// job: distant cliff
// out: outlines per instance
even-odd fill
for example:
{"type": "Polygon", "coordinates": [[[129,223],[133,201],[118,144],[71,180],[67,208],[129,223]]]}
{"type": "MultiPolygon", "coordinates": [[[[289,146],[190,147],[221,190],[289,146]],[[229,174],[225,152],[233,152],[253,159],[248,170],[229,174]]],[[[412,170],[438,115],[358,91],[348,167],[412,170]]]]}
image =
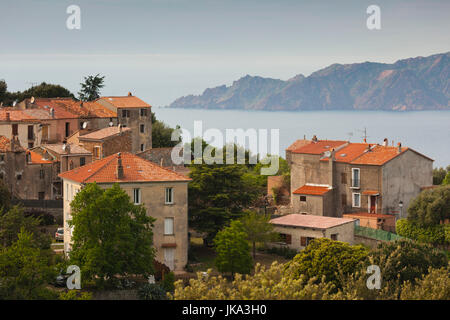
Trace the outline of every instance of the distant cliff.
{"type": "Polygon", "coordinates": [[[247,75],[236,81],[229,87],[224,85],[214,88],[206,89],[200,96],[190,95],[175,100],[169,107],[178,108],[227,109],[262,110],[396,110],[402,111],[409,110],[450,110],[450,52],[426,57],[411,58],[397,61],[393,64],[388,64],[368,62],[342,65],[334,64],[311,74],[308,78],[300,74],[286,81],[247,75]]]}

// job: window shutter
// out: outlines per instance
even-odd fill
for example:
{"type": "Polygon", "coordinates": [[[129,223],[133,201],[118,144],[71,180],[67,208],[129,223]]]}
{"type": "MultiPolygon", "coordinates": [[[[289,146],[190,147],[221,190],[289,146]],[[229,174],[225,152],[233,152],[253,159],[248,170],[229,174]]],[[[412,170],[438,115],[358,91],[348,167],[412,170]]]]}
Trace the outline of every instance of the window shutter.
{"type": "Polygon", "coordinates": [[[287,234],[286,237],[286,244],[291,244],[292,242],[292,236],[289,234],[287,234]]]}
{"type": "Polygon", "coordinates": [[[301,240],[301,246],[306,247],[306,243],[307,241],[306,237],[301,237],[300,242],[301,240]]]}

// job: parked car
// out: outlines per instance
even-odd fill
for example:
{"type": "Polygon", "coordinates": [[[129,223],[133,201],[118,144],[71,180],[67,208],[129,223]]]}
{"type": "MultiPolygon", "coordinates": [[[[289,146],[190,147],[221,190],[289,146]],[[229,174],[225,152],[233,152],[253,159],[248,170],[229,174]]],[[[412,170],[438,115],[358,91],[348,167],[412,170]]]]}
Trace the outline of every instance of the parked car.
{"type": "Polygon", "coordinates": [[[58,228],[55,234],[55,240],[58,241],[64,241],[64,228],[58,228]]]}

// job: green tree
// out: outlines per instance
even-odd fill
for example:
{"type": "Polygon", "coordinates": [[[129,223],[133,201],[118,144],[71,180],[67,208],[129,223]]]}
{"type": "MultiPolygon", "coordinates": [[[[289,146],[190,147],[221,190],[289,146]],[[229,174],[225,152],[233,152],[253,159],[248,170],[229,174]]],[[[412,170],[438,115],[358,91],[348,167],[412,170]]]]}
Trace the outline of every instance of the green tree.
{"type": "Polygon", "coordinates": [[[442,186],[435,188],[422,191],[411,203],[408,209],[408,220],[418,223],[420,225],[436,225],[447,219],[450,219],[450,185],[442,186]]]}
{"type": "Polygon", "coordinates": [[[442,182],[442,185],[450,185],[450,171],[448,171],[445,177],[442,182]]]}
{"type": "Polygon", "coordinates": [[[448,168],[439,167],[441,168],[434,168],[433,171],[433,185],[441,185],[446,175],[450,170],[450,165],[446,167],[448,168]]]}
{"type": "Polygon", "coordinates": [[[318,238],[310,242],[307,247],[294,257],[294,259],[289,263],[287,268],[296,276],[305,275],[307,279],[315,277],[318,279],[324,278],[326,282],[332,282],[338,289],[342,285],[339,280],[339,271],[344,275],[350,274],[359,269],[360,264],[366,260],[369,251],[364,247],[360,245],[353,246],[347,243],[339,241],[334,241],[327,238],[318,238]]]}
{"type": "Polygon", "coordinates": [[[70,258],[71,263],[80,266],[84,280],[96,279],[98,285],[103,285],[105,281],[113,281],[117,276],[140,275],[147,277],[153,273],[154,250],[152,246],[152,230],[154,219],[148,216],[143,205],[134,205],[125,191],[117,184],[106,190],[102,189],[94,183],[86,185],[76,196],[71,204],[72,212],[72,219],[69,223],[74,229],[72,238],[73,242],[70,258]]]}
{"type": "Polygon", "coordinates": [[[400,287],[405,281],[409,281],[414,284],[416,279],[428,274],[429,267],[436,268],[447,267],[448,261],[446,255],[432,246],[405,239],[389,242],[384,242],[379,245],[376,250],[371,251],[369,256],[373,264],[380,266],[382,275],[383,282],[388,283],[392,290],[400,287]]]}
{"type": "Polygon", "coordinates": [[[446,234],[450,233],[450,225],[439,224],[437,225],[420,225],[414,221],[412,221],[405,219],[401,219],[396,222],[396,232],[401,236],[414,240],[421,242],[429,243],[437,245],[443,245],[450,242],[446,234]]]}
{"type": "Polygon", "coordinates": [[[168,126],[164,123],[160,121],[156,120],[156,121],[152,123],[152,147],[155,148],[173,147],[177,145],[181,140],[181,136],[179,140],[175,141],[171,140],[173,131],[180,128],[178,125],[176,128],[172,128],[168,126]]]}
{"type": "Polygon", "coordinates": [[[10,246],[18,239],[18,235],[21,229],[33,234],[35,243],[37,243],[40,248],[45,249],[50,249],[51,240],[50,236],[39,231],[39,227],[40,223],[40,219],[30,216],[26,216],[22,208],[18,206],[14,206],[8,211],[4,213],[0,213],[0,244],[6,247],[10,246]]]}
{"type": "Polygon", "coordinates": [[[276,233],[272,230],[274,230],[274,226],[269,222],[272,217],[268,214],[259,214],[253,211],[246,211],[244,216],[239,220],[242,224],[243,230],[247,235],[247,240],[252,243],[253,258],[255,259],[256,255],[256,244],[260,243],[264,244],[276,238],[276,233]]]}
{"type": "Polygon", "coordinates": [[[98,73],[97,75],[93,76],[84,77],[84,82],[80,84],[82,89],[78,92],[79,98],[82,101],[92,101],[100,97],[100,89],[104,87],[104,80],[105,76],[100,76],[98,73]]]}
{"type": "Polygon", "coordinates": [[[193,179],[189,185],[189,221],[191,226],[197,231],[206,233],[206,243],[210,242],[219,230],[232,220],[242,216],[242,211],[252,203],[257,197],[259,193],[257,184],[253,176],[248,173],[247,168],[243,165],[209,165],[202,164],[190,166],[190,177],[193,179]]]}
{"type": "Polygon", "coordinates": [[[11,194],[7,186],[4,182],[4,181],[0,179],[0,212],[4,212],[8,211],[11,207],[11,205],[12,199],[11,194]]]}
{"type": "Polygon", "coordinates": [[[215,250],[217,254],[215,261],[215,264],[218,270],[223,273],[230,272],[233,278],[235,273],[246,274],[250,273],[253,266],[252,258],[251,258],[249,245],[247,241],[247,234],[243,231],[243,227],[241,221],[232,221],[229,227],[227,227],[218,232],[214,240],[215,250]]]}
{"type": "Polygon", "coordinates": [[[416,283],[412,284],[410,281],[406,281],[403,285],[401,291],[401,300],[450,300],[450,268],[448,267],[446,268],[434,269],[430,268],[427,274],[422,276],[420,279],[416,279],[416,283]]]}
{"type": "Polygon", "coordinates": [[[25,231],[23,227],[17,236],[17,240],[10,246],[0,250],[0,299],[41,299],[54,298],[49,290],[46,289],[47,284],[55,277],[55,270],[52,266],[52,260],[48,253],[39,248],[38,244],[33,239],[33,234],[25,231]]]}

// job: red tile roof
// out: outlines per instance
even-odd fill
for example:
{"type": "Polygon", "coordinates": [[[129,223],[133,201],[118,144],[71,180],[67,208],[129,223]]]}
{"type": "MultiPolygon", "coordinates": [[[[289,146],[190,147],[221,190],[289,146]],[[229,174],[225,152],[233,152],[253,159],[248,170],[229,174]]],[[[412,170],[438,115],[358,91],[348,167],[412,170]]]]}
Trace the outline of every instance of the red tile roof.
{"type": "Polygon", "coordinates": [[[122,132],[130,131],[131,129],[127,127],[124,128],[123,127],[121,131],[118,126],[112,126],[114,127],[109,127],[94,131],[81,136],[79,136],[79,140],[100,140],[120,134],[122,132]]]}
{"type": "Polygon", "coordinates": [[[6,152],[11,151],[11,147],[10,143],[11,143],[10,139],[9,139],[4,136],[0,136],[0,152],[6,152]]]}
{"type": "Polygon", "coordinates": [[[38,153],[31,150],[28,150],[27,153],[29,153],[31,156],[31,163],[38,164],[50,164],[53,162],[50,160],[44,159],[41,154],[38,153]]]}
{"type": "Polygon", "coordinates": [[[398,152],[398,147],[377,145],[369,151],[364,153],[350,163],[355,164],[359,164],[378,165],[382,165],[409,149],[405,147],[401,148],[401,153],[398,152]]]}
{"type": "Polygon", "coordinates": [[[298,140],[297,140],[289,146],[286,150],[287,151],[293,151],[311,143],[311,141],[309,140],[300,139],[298,140]]]}
{"type": "Polygon", "coordinates": [[[294,214],[290,214],[281,217],[270,220],[270,223],[281,226],[291,226],[307,228],[320,229],[326,229],[355,221],[354,219],[346,218],[341,218],[320,216],[312,215],[294,214]]]}
{"type": "Polygon", "coordinates": [[[10,107],[0,108],[0,121],[8,121],[8,113],[9,115],[9,121],[13,121],[14,122],[16,121],[33,122],[43,118],[47,119],[49,116],[49,114],[44,112],[30,113],[30,110],[11,109],[10,107]]]}
{"type": "MultiPolygon", "coordinates": [[[[335,152],[335,161],[339,162],[343,162],[347,163],[352,161],[358,157],[366,151],[370,145],[365,143],[349,143],[348,145],[336,151],[335,152]]],[[[323,161],[328,161],[330,157],[325,157],[327,158],[320,159],[323,161]]]]}
{"type": "Polygon", "coordinates": [[[137,97],[133,96],[111,96],[107,97],[102,97],[97,100],[102,100],[112,105],[117,108],[142,108],[151,107],[151,106],[142,100],[137,97]]]}
{"type": "Polygon", "coordinates": [[[64,179],[67,179],[82,183],[90,183],[94,182],[101,183],[128,182],[149,182],[172,181],[183,181],[188,182],[190,179],[169,169],[163,168],[149,161],[143,159],[138,156],[127,152],[120,153],[124,175],[122,179],[118,179],[117,174],[118,162],[119,154],[114,154],[105,158],[78,168],[62,173],[59,176],[64,179]]]}
{"type": "Polygon", "coordinates": [[[309,195],[322,195],[331,190],[329,187],[324,186],[320,186],[304,185],[293,192],[294,194],[309,195]]]}
{"type": "Polygon", "coordinates": [[[347,143],[346,141],[340,141],[324,140],[320,140],[316,142],[312,142],[292,151],[293,153],[314,154],[315,154],[319,155],[326,151],[332,151],[330,150],[334,148],[334,149],[347,143]]]}
{"type": "MultiPolygon", "coordinates": [[[[63,151],[63,143],[58,143],[60,144],[46,144],[42,145],[42,148],[46,149],[55,154],[67,154],[67,149],[63,151]]],[[[91,152],[80,146],[76,144],[70,144],[72,143],[68,144],[70,150],[70,154],[92,154],[91,152]]]]}

